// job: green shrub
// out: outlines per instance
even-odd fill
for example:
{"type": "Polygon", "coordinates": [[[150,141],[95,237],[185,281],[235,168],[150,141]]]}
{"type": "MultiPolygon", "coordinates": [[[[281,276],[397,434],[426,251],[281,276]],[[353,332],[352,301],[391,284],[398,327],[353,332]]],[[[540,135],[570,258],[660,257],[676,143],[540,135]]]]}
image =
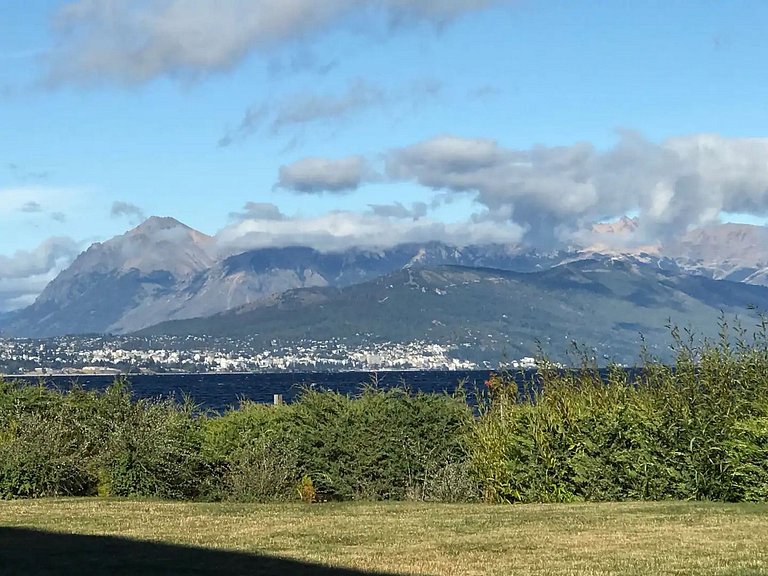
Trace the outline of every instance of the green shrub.
{"type": "Polygon", "coordinates": [[[465,400],[443,395],[411,394],[400,388],[385,390],[368,387],[355,397],[338,393],[307,390],[292,405],[272,406],[249,404],[205,423],[204,453],[206,460],[219,470],[218,487],[212,490],[213,497],[257,500],[296,497],[294,487],[305,476],[312,478],[317,497],[324,500],[375,499],[398,499],[420,492],[433,498],[438,489],[430,475],[465,459],[465,438],[472,421],[471,412],[465,400]]]}
{"type": "Polygon", "coordinates": [[[298,441],[291,429],[291,419],[292,409],[290,405],[270,406],[247,402],[238,409],[230,411],[222,416],[206,419],[203,424],[203,437],[202,454],[211,471],[206,495],[213,499],[228,499],[240,501],[263,501],[292,499],[296,497],[294,488],[300,476],[298,461],[298,441]]]}
{"type": "Polygon", "coordinates": [[[760,417],[737,422],[733,428],[731,437],[727,440],[725,449],[731,481],[727,494],[729,500],[738,501],[768,501],[768,418],[760,417]]]}
{"type": "Polygon", "coordinates": [[[170,400],[151,400],[144,399],[133,402],[128,400],[121,406],[111,406],[113,419],[109,421],[103,451],[94,458],[99,474],[101,494],[120,496],[139,496],[178,499],[190,499],[198,497],[202,491],[207,472],[201,452],[202,436],[199,422],[194,418],[192,406],[185,404],[180,405],[170,400]]]}
{"type": "Polygon", "coordinates": [[[720,342],[695,344],[691,335],[672,329],[676,360],[672,367],[647,359],[641,370],[631,373],[617,367],[603,374],[585,358],[576,369],[562,370],[544,363],[532,393],[520,394],[513,374],[494,374],[475,414],[463,395],[414,394],[403,388],[383,389],[367,385],[355,396],[306,389],[292,405],[271,406],[247,403],[220,416],[199,415],[189,402],[180,403],[167,399],[133,400],[126,382],[118,381],[102,394],[76,388],[65,392],[0,379],[0,498],[98,494],[183,499],[255,501],[297,499],[311,488],[312,500],[405,499],[432,501],[554,502],[587,500],[688,499],[732,501],[768,500],[768,320],[747,346],[742,332],[730,337],[724,321],[720,342]]]}
{"type": "Polygon", "coordinates": [[[463,399],[443,395],[411,394],[402,389],[381,390],[369,388],[353,399],[334,392],[306,392],[294,405],[295,434],[299,441],[299,463],[302,473],[311,476],[319,497],[329,499],[403,499],[411,487],[423,481],[427,470],[465,458],[465,434],[472,420],[471,412],[463,399]]]}
{"type": "Polygon", "coordinates": [[[502,392],[517,386],[511,376],[500,374],[491,379],[492,398],[474,426],[470,443],[472,464],[487,501],[537,502],[583,500],[664,499],[734,500],[765,499],[768,459],[765,423],[768,409],[768,357],[764,339],[756,338],[753,344],[732,346],[725,330],[719,343],[705,342],[698,346],[672,329],[677,355],[674,367],[648,362],[640,373],[630,381],[626,369],[612,369],[606,381],[594,367],[584,363],[580,368],[562,371],[549,369],[540,371],[540,391],[530,399],[502,392]]]}
{"type": "Polygon", "coordinates": [[[19,382],[5,382],[0,379],[0,498],[70,495],[85,495],[94,493],[97,480],[90,463],[90,457],[101,449],[99,435],[94,430],[93,408],[98,401],[98,395],[75,388],[66,394],[47,389],[41,385],[29,385],[19,382]]]}
{"type": "Polygon", "coordinates": [[[0,498],[16,498],[56,496],[77,496],[93,494],[95,490],[96,480],[87,466],[82,439],[68,410],[62,410],[46,415],[39,413],[20,413],[6,420],[0,428],[0,498]]]}
{"type": "Polygon", "coordinates": [[[412,480],[407,488],[405,496],[408,500],[451,503],[480,501],[480,486],[468,460],[462,459],[455,461],[448,461],[441,465],[436,464],[428,465],[424,470],[424,478],[412,480]]]}
{"type": "Polygon", "coordinates": [[[225,466],[221,467],[219,493],[221,498],[242,501],[261,501],[288,500],[295,497],[294,489],[299,471],[297,451],[297,442],[292,438],[286,438],[272,430],[266,430],[244,441],[228,456],[225,466]]]}

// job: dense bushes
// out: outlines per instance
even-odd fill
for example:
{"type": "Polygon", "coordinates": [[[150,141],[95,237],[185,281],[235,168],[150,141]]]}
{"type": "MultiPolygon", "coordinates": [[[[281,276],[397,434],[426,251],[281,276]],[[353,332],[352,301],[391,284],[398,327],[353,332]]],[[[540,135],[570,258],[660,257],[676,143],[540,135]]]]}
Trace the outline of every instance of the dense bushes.
{"type": "Polygon", "coordinates": [[[494,374],[478,405],[470,407],[464,396],[413,394],[401,389],[364,388],[355,398],[333,392],[307,391],[291,405],[270,406],[248,403],[223,415],[199,415],[190,404],[165,399],[132,401],[126,384],[119,382],[101,394],[76,389],[63,393],[40,387],[0,381],[0,498],[64,495],[103,495],[244,501],[291,500],[409,499],[451,501],[480,499],[512,502],[653,499],[768,500],[768,346],[764,337],[731,348],[727,334],[719,344],[694,345],[674,333],[677,357],[674,367],[648,360],[642,369],[599,371],[587,362],[572,370],[541,368],[536,385],[522,394],[512,374],[494,374]]]}
{"type": "Polygon", "coordinates": [[[202,421],[193,417],[190,408],[167,399],[132,401],[125,383],[117,382],[102,394],[75,389],[65,394],[40,387],[0,381],[0,497],[29,497],[96,494],[126,496],[149,496],[169,498],[193,498],[200,495],[200,478],[204,476],[204,463],[201,457],[202,421]]]}
{"type": "MultiPolygon", "coordinates": [[[[256,500],[296,497],[297,481],[305,476],[311,479],[318,499],[400,499],[408,497],[423,499],[444,498],[445,489],[433,480],[444,468],[465,461],[467,432],[472,422],[472,413],[463,398],[443,395],[410,394],[400,388],[387,390],[368,388],[354,398],[334,392],[306,391],[295,404],[273,407],[247,403],[238,410],[207,421],[204,448],[205,458],[223,473],[220,478],[220,494],[230,498],[256,500]]],[[[477,489],[469,484],[467,496],[477,489]]]]}
{"type": "Polygon", "coordinates": [[[126,390],[109,390],[103,407],[105,419],[101,422],[99,440],[102,448],[92,458],[98,474],[100,495],[145,496],[179,499],[190,499],[199,497],[202,493],[202,480],[207,476],[207,467],[201,453],[203,438],[202,422],[194,418],[192,407],[189,403],[179,405],[170,400],[140,400],[132,403],[126,390]]]}
{"type": "Polygon", "coordinates": [[[89,473],[84,464],[89,452],[88,432],[85,428],[83,413],[80,406],[82,394],[76,391],[66,396],[35,386],[18,386],[0,380],[0,497],[28,497],[84,494],[94,492],[96,485],[96,479],[89,473]]]}
{"type": "Polygon", "coordinates": [[[90,494],[184,499],[226,499],[254,501],[298,498],[301,481],[311,486],[313,497],[320,500],[375,499],[468,499],[478,492],[470,476],[464,444],[473,414],[463,397],[409,393],[402,389],[381,390],[369,387],[353,398],[338,393],[308,391],[292,405],[270,406],[248,403],[221,416],[196,415],[192,406],[162,399],[132,401],[127,387],[119,382],[102,394],[76,390],[64,393],[7,382],[0,384],[0,498],[90,494]]]}
{"type": "Polygon", "coordinates": [[[576,370],[543,370],[540,374],[540,387],[533,398],[520,398],[516,383],[506,375],[493,376],[491,384],[494,400],[470,432],[471,459],[487,500],[518,502],[645,499],[756,500],[768,499],[768,348],[761,336],[749,347],[742,343],[732,349],[725,334],[719,345],[706,343],[698,347],[674,334],[677,354],[674,367],[649,361],[630,381],[628,370],[612,369],[606,376],[587,364],[576,370]]]}

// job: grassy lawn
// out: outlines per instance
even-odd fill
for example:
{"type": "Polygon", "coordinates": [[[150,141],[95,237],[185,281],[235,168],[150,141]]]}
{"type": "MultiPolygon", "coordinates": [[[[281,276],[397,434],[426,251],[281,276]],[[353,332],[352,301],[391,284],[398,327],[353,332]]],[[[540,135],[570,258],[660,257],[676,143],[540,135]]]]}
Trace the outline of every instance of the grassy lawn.
{"type": "Polygon", "coordinates": [[[0,502],[0,573],[5,574],[327,574],[359,574],[366,571],[398,574],[497,575],[710,574],[768,574],[768,505],[689,503],[642,503],[504,506],[397,503],[293,504],[243,505],[85,499],[57,499],[0,502]]]}

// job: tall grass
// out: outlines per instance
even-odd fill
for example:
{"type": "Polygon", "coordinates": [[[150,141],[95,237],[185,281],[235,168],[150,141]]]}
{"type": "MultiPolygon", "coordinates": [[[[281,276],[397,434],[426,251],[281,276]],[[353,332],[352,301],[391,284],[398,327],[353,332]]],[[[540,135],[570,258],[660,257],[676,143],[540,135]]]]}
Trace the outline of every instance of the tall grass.
{"type": "Polygon", "coordinates": [[[587,359],[573,370],[542,369],[539,374],[539,388],[532,397],[517,394],[517,383],[507,374],[494,375],[489,385],[494,394],[470,434],[471,460],[487,501],[529,502],[648,499],[686,499],[733,501],[765,499],[768,493],[768,351],[764,321],[748,343],[741,330],[734,337],[723,319],[720,341],[696,343],[693,335],[671,328],[676,361],[671,367],[647,358],[637,375],[614,366],[605,377],[587,359]]]}

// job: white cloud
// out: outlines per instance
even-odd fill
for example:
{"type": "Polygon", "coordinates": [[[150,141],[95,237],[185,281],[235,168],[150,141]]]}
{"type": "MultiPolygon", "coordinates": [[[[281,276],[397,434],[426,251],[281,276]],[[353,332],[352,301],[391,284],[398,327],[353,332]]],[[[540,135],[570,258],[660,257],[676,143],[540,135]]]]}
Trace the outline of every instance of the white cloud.
{"type": "Polygon", "coordinates": [[[32,250],[19,251],[10,256],[0,255],[0,311],[5,311],[20,307],[31,303],[34,299],[53,278],[73,261],[81,251],[80,245],[72,239],[65,237],[54,237],[48,239],[32,250]]]}
{"type": "Polygon", "coordinates": [[[134,204],[123,201],[113,201],[110,211],[110,216],[113,218],[127,217],[131,223],[140,223],[146,219],[144,212],[141,208],[134,204]]]}
{"type": "Polygon", "coordinates": [[[412,203],[410,209],[400,202],[395,202],[390,204],[372,204],[368,206],[374,215],[391,218],[408,218],[417,219],[427,216],[428,206],[425,202],[416,202],[412,203]]]}
{"type": "Polygon", "coordinates": [[[489,218],[512,221],[526,229],[526,240],[534,246],[546,247],[569,241],[599,221],[632,213],[639,214],[638,240],[656,240],[683,234],[690,228],[716,221],[722,211],[768,215],[768,139],[750,138],[731,138],[705,134],[677,137],[658,143],[651,142],[634,133],[623,132],[615,146],[602,152],[587,142],[558,147],[537,147],[523,150],[506,148],[491,140],[443,136],[393,151],[388,155],[387,172],[390,179],[413,181],[435,190],[474,194],[475,200],[489,210],[489,218]]]}
{"type": "Polygon", "coordinates": [[[236,220],[256,219],[261,220],[284,220],[288,217],[283,214],[278,206],[272,203],[258,202],[247,202],[244,206],[241,212],[231,212],[230,217],[236,220]]]}
{"type": "Polygon", "coordinates": [[[276,187],[296,192],[314,194],[326,192],[337,193],[345,193],[354,191],[364,182],[372,178],[374,174],[362,156],[351,156],[351,157],[336,159],[316,157],[305,158],[288,165],[281,166],[279,170],[279,180],[276,187]]]}
{"type": "Polygon", "coordinates": [[[365,109],[382,105],[386,102],[388,97],[383,90],[378,86],[358,80],[349,84],[344,92],[322,94],[303,92],[281,97],[272,102],[255,105],[246,110],[236,129],[227,131],[218,143],[222,148],[249,137],[266,127],[271,135],[278,135],[291,128],[300,131],[309,125],[333,122],[335,126],[340,122],[365,109]]]}
{"type": "Polygon", "coordinates": [[[489,226],[481,222],[443,223],[427,219],[399,218],[374,214],[345,211],[337,211],[314,217],[293,217],[278,221],[267,218],[253,218],[241,220],[221,230],[216,237],[222,251],[230,253],[263,247],[310,246],[322,251],[338,251],[353,247],[385,248],[408,242],[442,241],[459,246],[487,243],[515,243],[523,236],[520,227],[507,223],[496,226],[489,226]]]}
{"type": "Polygon", "coordinates": [[[53,83],[73,82],[114,81],[124,84],[139,84],[164,76],[197,77],[232,68],[252,52],[264,52],[344,24],[346,17],[360,15],[389,19],[390,23],[401,24],[413,21],[425,21],[440,25],[465,13],[477,11],[508,0],[338,0],[78,0],[64,5],[55,16],[55,27],[58,32],[58,48],[49,57],[51,64],[49,81],[53,83]]]}

